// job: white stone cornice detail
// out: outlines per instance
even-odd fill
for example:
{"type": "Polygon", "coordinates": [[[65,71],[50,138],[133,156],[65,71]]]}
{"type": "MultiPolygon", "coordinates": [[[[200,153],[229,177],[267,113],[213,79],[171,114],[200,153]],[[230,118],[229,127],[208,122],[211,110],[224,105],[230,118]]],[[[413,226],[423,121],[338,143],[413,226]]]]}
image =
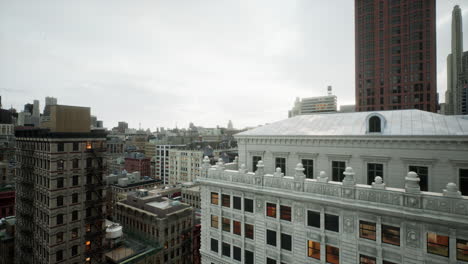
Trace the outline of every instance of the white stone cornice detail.
{"type": "Polygon", "coordinates": [[[353,155],[339,154],[327,154],[329,160],[349,160],[352,156],[353,155]]]}
{"type": "Polygon", "coordinates": [[[289,156],[290,152],[273,152],[272,150],[271,154],[272,152],[273,156],[278,157],[285,157],[285,158],[289,156]]]}
{"type": "Polygon", "coordinates": [[[375,156],[365,155],[361,155],[360,158],[366,161],[371,161],[388,162],[391,158],[392,157],[382,156],[375,156]]]}
{"type": "Polygon", "coordinates": [[[249,154],[255,156],[261,156],[263,157],[265,153],[265,151],[249,151],[249,154]]]}
{"type": "Polygon", "coordinates": [[[419,158],[415,158],[401,157],[400,159],[407,164],[417,164],[428,165],[432,165],[438,161],[438,159],[431,159],[419,158]]]}
{"type": "Polygon", "coordinates": [[[468,160],[457,160],[451,159],[449,160],[452,165],[458,167],[463,167],[468,166],[468,160]]]}
{"type": "Polygon", "coordinates": [[[295,153],[298,155],[299,159],[302,159],[307,158],[312,159],[316,158],[319,154],[320,153],[310,153],[300,152],[295,153]]]}

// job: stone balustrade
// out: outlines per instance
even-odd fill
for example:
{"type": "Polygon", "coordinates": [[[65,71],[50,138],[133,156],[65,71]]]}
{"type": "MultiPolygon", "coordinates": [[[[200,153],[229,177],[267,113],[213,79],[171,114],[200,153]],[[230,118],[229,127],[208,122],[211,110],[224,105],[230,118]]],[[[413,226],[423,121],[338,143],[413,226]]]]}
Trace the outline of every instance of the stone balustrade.
{"type": "Polygon", "coordinates": [[[332,196],[329,198],[348,199],[362,201],[396,207],[426,211],[433,211],[441,213],[453,214],[461,216],[468,216],[468,196],[462,196],[455,183],[448,183],[442,193],[426,192],[420,191],[419,178],[415,172],[409,172],[405,178],[405,189],[387,187],[381,177],[376,177],[373,185],[355,184],[353,168],[347,167],[344,173],[345,177],[342,182],[329,181],[326,173],[322,171],[317,179],[307,179],[303,173],[304,169],[301,163],[297,164],[294,176],[284,176],[279,167],[274,174],[265,174],[263,162],[258,161],[256,173],[248,172],[244,164],[238,166],[237,159],[232,163],[224,164],[221,159],[213,166],[211,166],[207,157],[204,158],[201,175],[201,180],[209,179],[249,185],[253,185],[257,188],[281,189],[283,191],[306,193],[318,195],[332,196]]]}

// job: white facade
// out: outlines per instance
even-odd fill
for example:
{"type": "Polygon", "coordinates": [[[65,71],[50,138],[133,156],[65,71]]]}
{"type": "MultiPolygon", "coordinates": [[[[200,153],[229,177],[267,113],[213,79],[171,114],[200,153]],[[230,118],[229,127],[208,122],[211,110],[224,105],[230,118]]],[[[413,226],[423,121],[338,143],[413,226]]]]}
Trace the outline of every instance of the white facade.
{"type": "Polygon", "coordinates": [[[200,175],[200,168],[202,164],[203,156],[203,152],[199,150],[179,150],[173,149],[169,151],[169,184],[173,184],[187,182],[192,182],[196,180],[200,175]]]}
{"type": "Polygon", "coordinates": [[[305,98],[301,99],[297,98],[292,109],[288,112],[288,117],[293,117],[299,115],[304,115],[317,113],[324,112],[337,112],[337,97],[334,95],[327,95],[329,96],[324,96],[305,98]]]}
{"type": "Polygon", "coordinates": [[[155,167],[155,178],[160,179],[162,180],[164,185],[168,184],[169,182],[169,170],[170,172],[169,163],[169,151],[170,149],[174,149],[180,147],[185,147],[185,145],[156,145],[155,167]]]}

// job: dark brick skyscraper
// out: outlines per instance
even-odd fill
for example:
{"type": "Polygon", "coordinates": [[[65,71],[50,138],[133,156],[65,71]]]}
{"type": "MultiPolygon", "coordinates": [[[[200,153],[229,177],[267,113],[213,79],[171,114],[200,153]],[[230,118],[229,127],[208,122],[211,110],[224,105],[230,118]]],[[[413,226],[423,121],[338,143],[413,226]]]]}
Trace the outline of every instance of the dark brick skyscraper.
{"type": "Polygon", "coordinates": [[[437,111],[436,68],[436,55],[435,0],[355,0],[355,44],[356,74],[355,78],[356,86],[356,111],[365,111],[403,109],[410,109],[415,108],[433,112],[437,111]]]}

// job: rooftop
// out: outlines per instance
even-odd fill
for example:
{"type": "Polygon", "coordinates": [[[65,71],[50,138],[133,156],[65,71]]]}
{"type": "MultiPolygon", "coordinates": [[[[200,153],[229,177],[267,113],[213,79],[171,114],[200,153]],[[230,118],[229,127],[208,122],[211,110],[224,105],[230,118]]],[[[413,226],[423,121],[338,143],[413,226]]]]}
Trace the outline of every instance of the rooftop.
{"type": "Polygon", "coordinates": [[[465,117],[441,115],[434,113],[413,109],[411,110],[399,110],[367,112],[335,113],[320,113],[309,115],[302,115],[276,122],[237,134],[235,137],[264,136],[368,136],[367,129],[367,120],[370,115],[377,115],[384,118],[382,133],[372,133],[372,135],[397,136],[468,136],[468,121],[465,117]]]}

